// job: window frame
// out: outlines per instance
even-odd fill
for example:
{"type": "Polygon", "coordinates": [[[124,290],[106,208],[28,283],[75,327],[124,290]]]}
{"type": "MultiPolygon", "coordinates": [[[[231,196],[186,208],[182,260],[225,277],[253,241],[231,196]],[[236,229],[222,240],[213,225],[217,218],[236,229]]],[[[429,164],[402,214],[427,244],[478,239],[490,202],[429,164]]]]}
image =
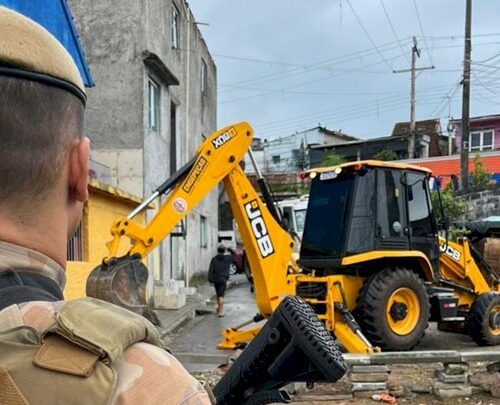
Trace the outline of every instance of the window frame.
{"type": "Polygon", "coordinates": [[[200,247],[205,248],[209,247],[208,246],[208,240],[207,235],[208,237],[207,227],[208,223],[208,219],[205,215],[200,215],[200,237],[199,241],[200,247]]]}
{"type": "Polygon", "coordinates": [[[148,126],[150,131],[156,132],[160,132],[161,118],[161,87],[159,83],[149,76],[148,79],[148,126]]]}
{"type": "Polygon", "coordinates": [[[202,94],[206,94],[207,90],[207,84],[208,86],[207,79],[208,68],[204,59],[202,57],[201,59],[200,79],[200,89],[202,94]]]}
{"type": "Polygon", "coordinates": [[[487,150],[494,150],[495,140],[495,130],[493,129],[484,129],[482,130],[475,130],[470,132],[469,137],[469,152],[479,152],[487,150]],[[489,149],[485,149],[484,140],[484,134],[486,133],[491,133],[491,144],[488,144],[489,149]],[[476,135],[479,134],[479,146],[473,148],[472,145],[472,139],[473,135],[476,135]]]}
{"type": "Polygon", "coordinates": [[[179,37],[180,39],[179,30],[179,19],[180,15],[179,11],[175,5],[176,4],[172,4],[172,10],[171,15],[172,19],[171,32],[172,49],[179,49],[179,37]]]}

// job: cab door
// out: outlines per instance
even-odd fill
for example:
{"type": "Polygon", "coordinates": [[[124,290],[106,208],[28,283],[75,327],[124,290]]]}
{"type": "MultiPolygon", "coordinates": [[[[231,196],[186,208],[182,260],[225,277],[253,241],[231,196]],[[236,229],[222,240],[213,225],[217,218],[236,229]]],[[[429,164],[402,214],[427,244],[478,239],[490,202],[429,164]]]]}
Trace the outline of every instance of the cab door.
{"type": "Polygon", "coordinates": [[[406,194],[408,218],[409,230],[409,240],[411,249],[423,252],[429,259],[434,269],[437,269],[439,265],[439,250],[437,230],[433,218],[432,207],[429,192],[426,174],[409,171],[405,173],[406,194]]]}
{"type": "Polygon", "coordinates": [[[376,232],[376,246],[377,250],[409,250],[409,235],[406,218],[405,193],[402,178],[403,172],[399,170],[387,169],[377,169],[376,200],[377,211],[376,232]]]}

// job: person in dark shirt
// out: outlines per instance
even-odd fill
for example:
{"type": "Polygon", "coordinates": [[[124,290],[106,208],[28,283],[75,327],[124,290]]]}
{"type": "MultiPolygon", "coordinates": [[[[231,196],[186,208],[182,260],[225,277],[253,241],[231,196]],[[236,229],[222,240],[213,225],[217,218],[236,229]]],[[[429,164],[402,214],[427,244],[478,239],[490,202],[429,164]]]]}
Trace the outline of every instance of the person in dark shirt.
{"type": "Polygon", "coordinates": [[[230,266],[233,260],[232,254],[226,254],[226,247],[222,244],[217,247],[218,254],[212,258],[209,268],[208,277],[210,283],[213,283],[216,291],[217,303],[217,314],[220,318],[224,316],[223,306],[224,304],[224,296],[228,279],[229,277],[230,266]]]}

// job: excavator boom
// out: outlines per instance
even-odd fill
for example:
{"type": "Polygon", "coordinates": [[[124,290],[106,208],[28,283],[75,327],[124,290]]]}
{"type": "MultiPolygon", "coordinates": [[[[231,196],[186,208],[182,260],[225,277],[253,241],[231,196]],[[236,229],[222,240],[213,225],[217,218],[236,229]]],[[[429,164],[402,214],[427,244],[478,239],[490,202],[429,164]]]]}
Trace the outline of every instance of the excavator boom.
{"type": "Polygon", "coordinates": [[[249,150],[253,136],[253,131],[247,123],[243,122],[222,129],[213,134],[202,143],[193,158],[182,168],[163,184],[142,204],[126,218],[116,219],[111,228],[112,239],[108,244],[109,256],[104,259],[102,264],[93,270],[87,281],[87,295],[107,300],[140,313],[154,322],[155,318],[147,303],[146,285],[149,272],[142,261],[207,194],[222,181],[229,198],[231,208],[241,234],[248,260],[255,282],[255,290],[258,308],[262,317],[269,317],[284,296],[294,292],[285,289],[287,273],[297,271],[297,266],[292,260],[293,241],[290,236],[280,225],[264,204],[239,165],[245,154],[249,150]],[[167,194],[166,200],[150,223],[145,228],[134,221],[133,217],[161,194],[167,194]],[[130,239],[132,244],[127,254],[121,257],[116,257],[123,237],[130,239]]]}

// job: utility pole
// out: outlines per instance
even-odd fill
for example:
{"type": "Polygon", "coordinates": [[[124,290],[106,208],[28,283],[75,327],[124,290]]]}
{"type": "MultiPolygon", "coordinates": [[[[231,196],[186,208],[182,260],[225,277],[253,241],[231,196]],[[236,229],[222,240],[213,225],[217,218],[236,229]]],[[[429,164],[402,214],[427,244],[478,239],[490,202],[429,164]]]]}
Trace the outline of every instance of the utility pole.
{"type": "Polygon", "coordinates": [[[413,41],[411,67],[410,69],[398,70],[394,70],[393,73],[403,73],[410,72],[411,74],[410,108],[410,135],[408,149],[408,158],[414,158],[416,154],[416,142],[415,119],[416,93],[416,72],[419,71],[434,69],[434,66],[425,67],[421,68],[416,68],[416,63],[417,57],[420,57],[420,51],[418,47],[418,43],[416,38],[414,35],[413,41]]]}
{"type": "Polygon", "coordinates": [[[462,117],[462,127],[461,150],[460,183],[460,190],[465,191],[468,187],[468,177],[469,172],[468,168],[470,135],[469,126],[470,100],[471,47],[471,24],[472,2],[471,0],[466,0],[465,36],[464,51],[463,74],[462,117]]]}

